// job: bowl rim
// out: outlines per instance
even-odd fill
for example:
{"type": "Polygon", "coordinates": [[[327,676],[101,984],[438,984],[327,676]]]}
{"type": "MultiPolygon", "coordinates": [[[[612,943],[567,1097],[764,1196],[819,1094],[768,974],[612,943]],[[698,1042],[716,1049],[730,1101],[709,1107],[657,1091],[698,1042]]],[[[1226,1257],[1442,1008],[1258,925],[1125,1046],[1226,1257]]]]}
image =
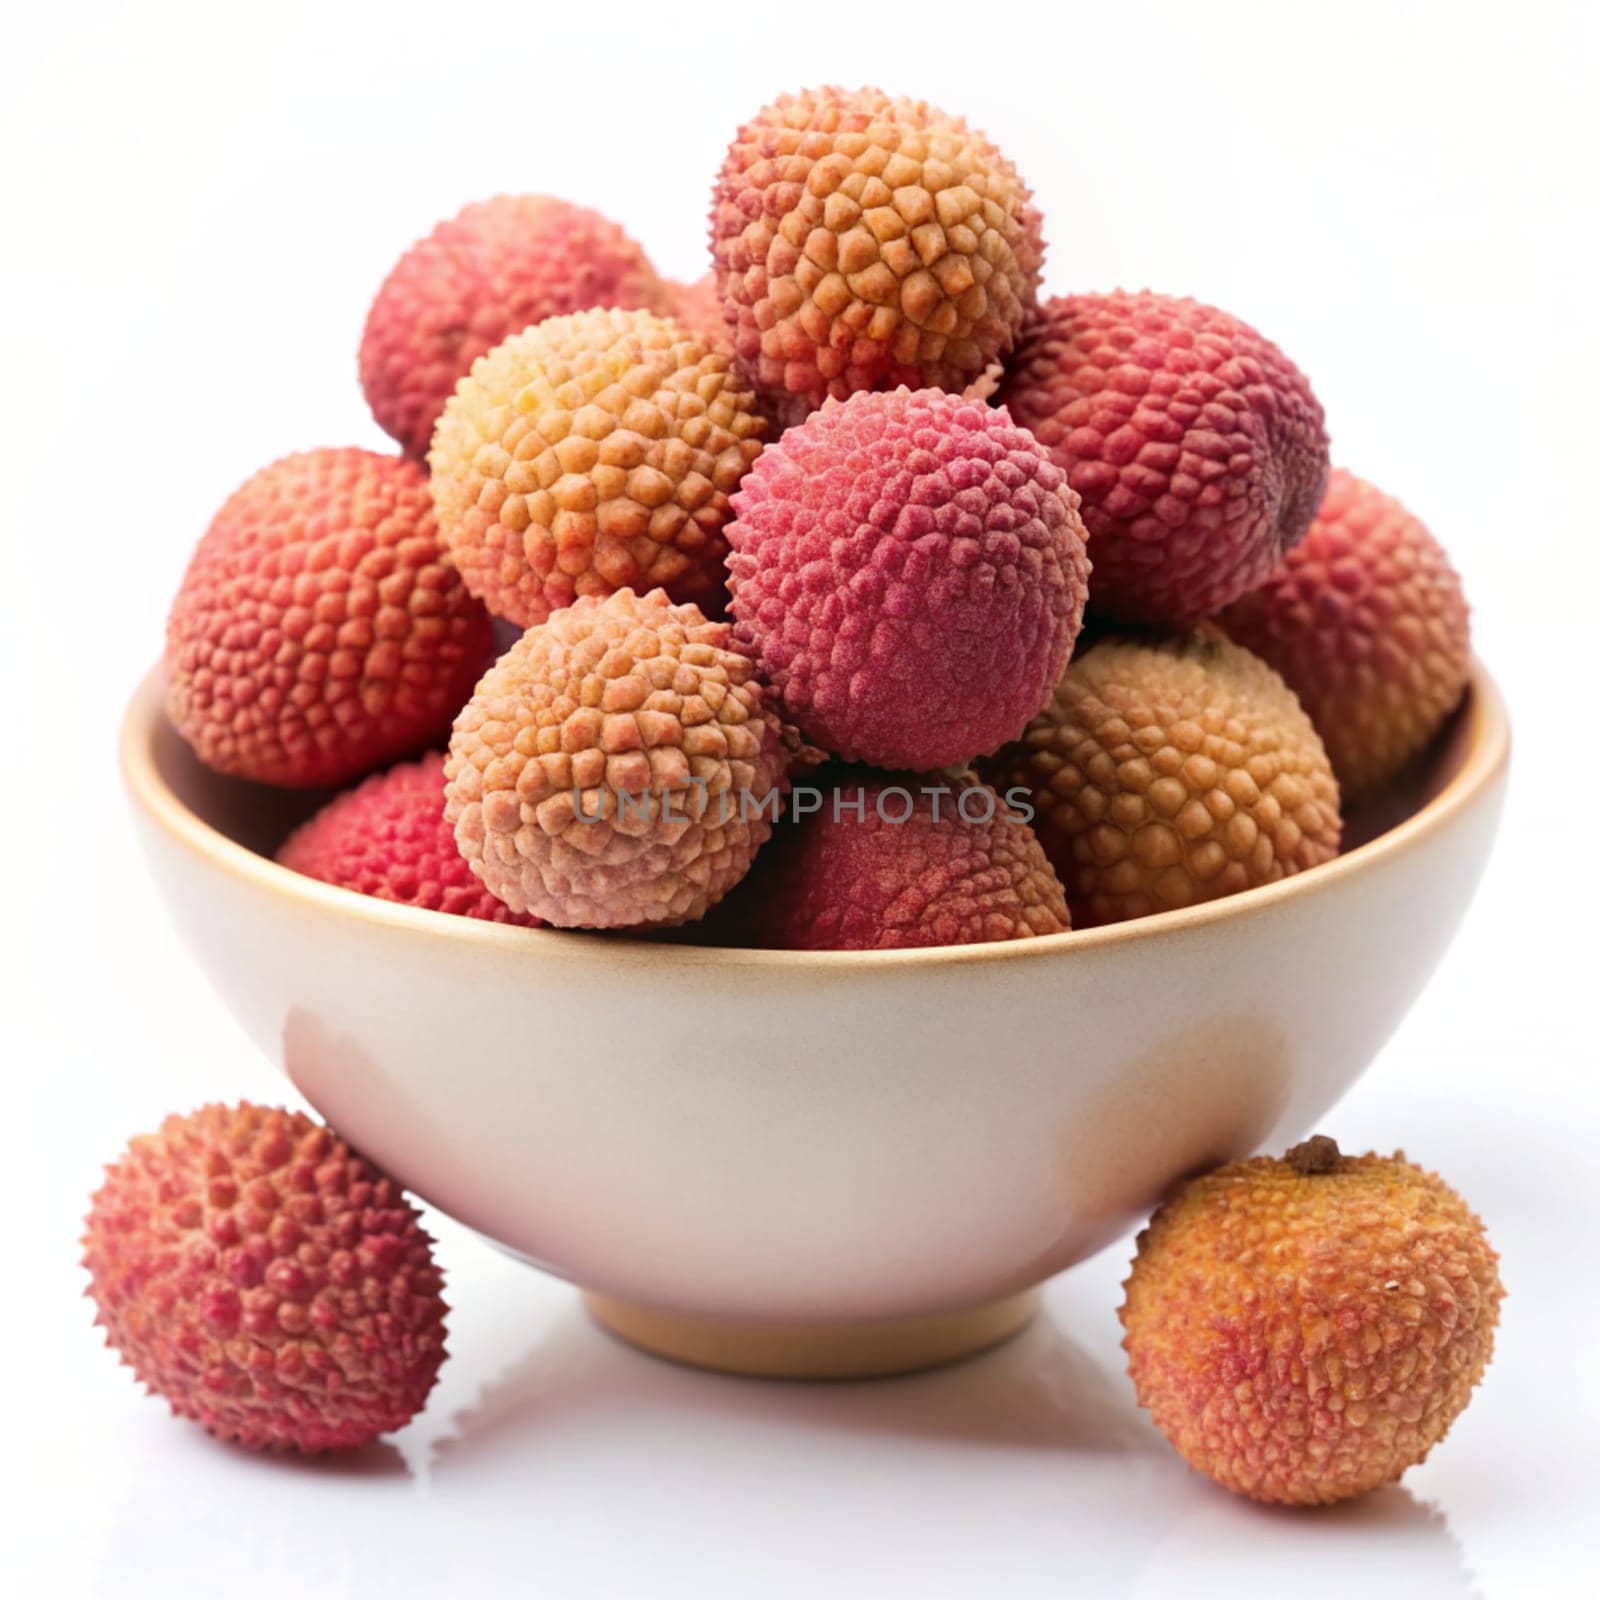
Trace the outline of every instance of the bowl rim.
{"type": "Polygon", "coordinates": [[[119,767],[133,804],[179,846],[265,891],[325,912],[436,940],[538,952],[541,957],[633,967],[638,964],[831,970],[863,963],[885,968],[1041,960],[1136,941],[1147,942],[1269,911],[1280,904],[1372,870],[1438,832],[1492,785],[1509,764],[1510,727],[1503,697],[1482,663],[1474,657],[1462,711],[1465,748],[1459,767],[1439,792],[1404,819],[1357,847],[1307,871],[1233,895],[1119,923],[1001,942],[872,951],[797,951],[690,945],[618,932],[520,927],[394,903],[307,877],[236,841],[207,822],[182,801],[160,773],[154,756],[155,740],[165,721],[163,672],[159,662],[136,687],[124,715],[119,736],[119,767]]]}

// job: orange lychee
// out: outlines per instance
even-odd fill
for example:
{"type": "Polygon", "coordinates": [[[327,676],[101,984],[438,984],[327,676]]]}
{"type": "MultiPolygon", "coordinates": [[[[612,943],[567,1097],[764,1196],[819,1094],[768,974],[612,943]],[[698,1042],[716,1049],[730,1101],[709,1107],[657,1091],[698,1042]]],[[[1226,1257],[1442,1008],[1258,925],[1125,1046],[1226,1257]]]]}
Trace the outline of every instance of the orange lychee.
{"type": "Polygon", "coordinates": [[[798,420],[829,397],[841,399],[861,390],[934,387],[958,392],[983,379],[1013,348],[1036,294],[1043,253],[1039,214],[1012,164],[987,137],[925,102],[864,89],[826,87],[778,97],[738,131],[717,178],[711,216],[711,248],[718,286],[739,359],[786,424],[798,420]]]}
{"type": "Polygon", "coordinates": [[[1161,1207],[1140,1237],[1121,1312],[1130,1373],[1140,1402],[1187,1463],[1233,1491],[1259,1500],[1308,1506],[1345,1499],[1394,1481],[1426,1456],[1465,1407],[1489,1360],[1503,1292],[1495,1253],[1478,1218],[1443,1180],[1396,1155],[1342,1156],[1333,1140],[1316,1136],[1278,1158],[1262,1157],[1229,1165],[1187,1184],[1161,1207]]]}
{"type": "Polygon", "coordinates": [[[439,526],[466,584],[497,615],[530,627],[581,596],[663,587],[675,600],[716,605],[723,593],[730,497],[761,448],[767,425],[725,347],[714,347],[676,322],[646,312],[602,309],[546,320],[510,338],[476,363],[443,410],[429,458],[439,526]]]}
{"type": "Polygon", "coordinates": [[[1242,648],[1207,633],[1162,640],[1105,637],[1070,662],[1051,699],[1016,740],[979,765],[984,777],[1002,793],[1019,784],[1031,794],[1035,831],[1065,884],[1075,926],[1104,924],[1207,901],[1272,882],[1330,859],[1338,850],[1341,829],[1338,786],[1320,740],[1294,695],[1271,668],[1242,648]]]}

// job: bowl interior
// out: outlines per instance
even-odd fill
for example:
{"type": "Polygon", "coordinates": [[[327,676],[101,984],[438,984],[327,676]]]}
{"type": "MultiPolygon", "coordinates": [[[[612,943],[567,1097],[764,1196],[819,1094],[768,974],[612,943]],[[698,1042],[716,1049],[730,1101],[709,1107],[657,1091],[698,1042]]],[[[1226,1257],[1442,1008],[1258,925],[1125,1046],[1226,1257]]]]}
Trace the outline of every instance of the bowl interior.
{"type": "MultiPolygon", "coordinates": [[[[124,733],[123,762],[130,786],[143,804],[164,803],[176,824],[198,823],[219,841],[244,849],[284,874],[285,886],[306,881],[274,864],[273,857],[290,832],[339,792],[334,789],[285,790],[220,775],[204,767],[161,712],[160,669],[152,672],[135,697],[124,733]]],[[[1477,667],[1463,701],[1427,748],[1380,793],[1345,811],[1340,860],[1357,854],[1427,813],[1471,777],[1470,768],[1486,776],[1505,755],[1508,741],[1503,705],[1488,675],[1477,667]]],[[[1199,912],[1214,912],[1220,907],[1244,908],[1252,900],[1286,886],[1278,884],[1182,911],[1164,913],[1113,929],[1077,930],[1048,938],[1081,940],[1099,935],[1154,928],[1199,912]]],[[[1303,884],[1330,870],[1331,862],[1289,881],[1303,884]]],[[[630,938],[624,933],[598,935],[610,941],[630,938]]],[[[333,891],[357,904],[363,898],[333,891]]],[[[783,955],[779,952],[744,952],[748,955],[783,955]]],[[[439,917],[452,925],[461,919],[439,917]]],[[[691,930],[683,941],[694,944],[691,930]]]]}

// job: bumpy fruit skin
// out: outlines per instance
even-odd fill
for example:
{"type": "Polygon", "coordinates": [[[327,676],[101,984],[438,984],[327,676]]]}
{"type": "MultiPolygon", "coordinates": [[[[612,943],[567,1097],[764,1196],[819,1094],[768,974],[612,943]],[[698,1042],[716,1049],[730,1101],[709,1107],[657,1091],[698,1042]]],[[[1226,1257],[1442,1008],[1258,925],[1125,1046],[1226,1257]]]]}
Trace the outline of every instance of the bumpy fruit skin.
{"type": "Polygon", "coordinates": [[[167,1118],[157,1133],[134,1139],[92,1200],[84,1244],[91,1294],[109,1342],[149,1390],[223,1440],[309,1452],[356,1447],[405,1424],[424,1404],[444,1355],[442,1280],[417,1212],[397,1185],[326,1129],[299,1113],[241,1104],[167,1118]]]}
{"type": "Polygon", "coordinates": [[[1264,1157],[1230,1165],[1190,1183],[1162,1206],[1140,1238],[1121,1313],[1130,1371],[1140,1402],[1187,1463],[1233,1491],[1261,1501],[1300,1505],[1329,1504],[1392,1482],[1429,1454],[1467,1403],[1489,1360],[1503,1292],[1494,1253],[1478,1218],[1442,1180],[1395,1155],[1338,1156],[1296,1166],[1301,1147],[1286,1160],[1264,1157]]]}
{"type": "Polygon", "coordinates": [[[1275,345],[1232,316],[1193,300],[1120,292],[1051,299],[1031,320],[999,398],[1050,450],[1080,496],[1094,559],[1093,608],[1123,622],[1180,628],[1201,620],[1266,579],[1288,549],[1305,534],[1322,496],[1328,473],[1328,444],[1321,407],[1304,376],[1275,345]]]}
{"type": "Polygon", "coordinates": [[[928,770],[965,761],[1017,736],[1061,676],[1082,619],[1090,567],[1075,498],[1043,449],[1002,411],[940,392],[900,390],[829,403],[763,453],[733,499],[736,520],[729,526],[731,606],[741,643],[755,655],[790,719],[814,742],[846,759],[893,769],[928,770]]]}
{"type": "Polygon", "coordinates": [[[1012,351],[1036,294],[1043,253],[1039,215],[1011,163],[982,135],[924,102],[829,87],[781,97],[738,131],[713,189],[711,252],[738,356],[787,423],[798,420],[827,398],[902,385],[962,391],[1012,351]]]}
{"type": "Polygon", "coordinates": [[[544,195],[500,196],[466,206],[403,255],[381,287],[369,312],[359,351],[360,380],[375,420],[415,458],[425,458],[438,417],[455,387],[476,360],[506,338],[543,319],[597,306],[634,308],[659,306],[664,288],[640,247],[617,225],[593,210],[544,195]]]}
{"type": "Polygon", "coordinates": [[[748,943],[771,948],[819,950],[875,950],[1004,941],[1066,931],[1071,925],[1062,887],[1031,830],[990,788],[974,781],[923,775],[845,775],[822,797],[820,809],[783,827],[739,894],[748,943]]]}
{"type": "Polygon", "coordinates": [[[770,830],[789,764],[784,731],[748,659],[730,648],[728,624],[708,622],[696,606],[672,605],[660,590],[640,597],[625,589],[602,601],[587,596],[530,631],[487,673],[457,720],[447,763],[447,813],[460,851],[491,892],[514,909],[563,927],[645,927],[695,921],[745,875],[770,830]]]}
{"type": "Polygon", "coordinates": [[[448,562],[440,543],[425,473],[413,462],[356,449],[328,449],[288,456],[258,472],[225,503],[196,549],[169,614],[165,659],[168,716],[206,764],[219,772],[287,787],[333,785],[440,740],[492,654],[492,622],[448,562]]]}
{"type": "Polygon", "coordinates": [[[401,764],[336,797],[290,835],[277,854],[277,861],[290,869],[331,884],[396,903],[478,919],[535,926],[538,919],[517,914],[487,891],[457,850],[452,829],[445,819],[445,758],[434,751],[415,762],[401,764]]]}
{"type": "Polygon", "coordinates": [[[1337,853],[1340,835],[1339,790],[1321,741],[1290,690],[1265,662],[1219,638],[1196,635],[1157,643],[1112,639],[1100,642],[1071,663],[1050,702],[1016,742],[982,765],[983,775],[1003,793],[1015,784],[1031,791],[1035,829],[1066,887],[1076,925],[1105,924],[1213,899],[1267,883],[1328,860],[1337,853]]]}
{"type": "Polygon", "coordinates": [[[1370,796],[1424,748],[1462,698],[1471,670],[1469,611],[1462,584],[1437,539],[1401,504],[1347,471],[1336,469],[1312,528],[1263,585],[1229,607],[1218,620],[1230,636],[1272,664],[1295,691],[1320,733],[1346,794],[1370,796]]]}
{"type": "Polygon", "coordinates": [[[723,588],[729,497],[760,450],[767,424],[725,349],[712,347],[677,323],[642,311],[595,310],[546,321],[507,341],[476,364],[445,408],[430,456],[433,492],[442,530],[468,587],[498,615],[529,627],[582,596],[663,587],[679,602],[717,601],[723,588]]]}

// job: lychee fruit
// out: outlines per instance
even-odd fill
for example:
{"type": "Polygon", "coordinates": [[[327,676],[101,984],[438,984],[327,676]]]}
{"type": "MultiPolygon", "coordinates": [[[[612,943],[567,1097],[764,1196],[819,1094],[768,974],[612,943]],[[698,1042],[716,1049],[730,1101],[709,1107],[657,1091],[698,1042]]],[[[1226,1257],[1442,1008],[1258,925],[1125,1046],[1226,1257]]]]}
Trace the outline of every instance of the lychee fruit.
{"type": "Polygon", "coordinates": [[[1469,610],[1461,583],[1438,540],[1403,505],[1347,471],[1335,470],[1312,528],[1261,587],[1238,600],[1218,618],[1228,635],[1266,660],[1287,680],[1317,727],[1347,796],[1369,795],[1387,783],[1429,742],[1461,700],[1471,672],[1469,610]]]}
{"type": "Polygon", "coordinates": [[[791,815],[737,894],[742,942],[776,949],[873,950],[1004,941],[1066,931],[1071,924],[1061,884],[1028,825],[990,788],[968,777],[945,778],[928,774],[845,774],[829,789],[796,788],[791,800],[791,815]],[[799,815],[803,798],[815,804],[799,815]]]}
{"type": "Polygon", "coordinates": [[[732,332],[724,318],[715,272],[709,271],[688,284],[668,279],[663,282],[664,314],[671,317],[710,347],[726,346],[731,349],[732,332]]]}
{"type": "Polygon", "coordinates": [[[440,740],[492,654],[492,622],[444,556],[425,474],[414,462],[355,449],[323,449],[285,457],[254,475],[220,509],[192,557],[169,615],[165,656],[168,716],[206,764],[221,773],[291,787],[336,785],[440,740]]]}
{"type": "Polygon", "coordinates": [[[1040,445],[1001,410],[940,392],[900,390],[830,402],[763,452],[733,499],[736,520],[729,526],[731,609],[740,637],[780,695],[785,714],[813,741],[845,759],[893,769],[928,770],[965,761],[1017,736],[1048,696],[1067,661],[1084,611],[1089,565],[1075,497],[1040,445]]]}
{"type": "Polygon", "coordinates": [[[593,310],[541,323],[508,340],[478,362],[444,409],[429,459],[440,526],[468,586],[496,614],[528,627],[582,596],[663,587],[677,601],[714,603],[723,591],[729,497],[760,450],[766,423],[725,348],[711,346],[675,322],[641,311],[593,310]]]}
{"type": "Polygon", "coordinates": [[[444,754],[433,751],[414,762],[402,763],[339,795],[289,835],[275,858],[289,869],[333,885],[400,904],[496,922],[536,926],[537,919],[514,912],[487,891],[457,850],[452,827],[445,821],[444,754]]]}
{"type": "Polygon", "coordinates": [[[1333,1140],[1319,1135],[1282,1158],[1256,1157],[1194,1179],[1163,1205],[1140,1236],[1121,1314],[1130,1373],[1140,1402],[1184,1460],[1230,1490],[1257,1500],[1297,1505],[1331,1504],[1392,1482],[1426,1457],[1462,1411],[1489,1361],[1503,1293],[1495,1253],[1478,1218],[1445,1182],[1396,1155],[1342,1156],[1333,1140]]]}
{"type": "Polygon", "coordinates": [[[660,590],[640,597],[625,589],[603,600],[586,596],[532,629],[488,672],[457,719],[447,764],[447,812],[458,847],[490,892],[516,910],[564,927],[642,927],[696,920],[745,875],[780,806],[789,765],[785,733],[749,660],[729,647],[729,625],[709,622],[694,605],[673,605],[660,590]]]}
{"type": "Polygon", "coordinates": [[[782,96],[739,130],[715,184],[711,217],[712,257],[739,359],[790,423],[828,398],[903,385],[961,391],[1012,351],[1036,294],[1043,253],[1039,215],[1012,164],[980,133],[922,101],[830,87],[782,96]]]}
{"type": "Polygon", "coordinates": [[[157,1133],[135,1138],[92,1199],[84,1243],[90,1291],[110,1344],[148,1389],[219,1438],[254,1447],[291,1447],[307,1452],[356,1447],[402,1426],[423,1406],[444,1356],[442,1278],[417,1212],[397,1185],[326,1129],[299,1112],[220,1104],[166,1119],[157,1133]]]}
{"type": "Polygon", "coordinates": [[[1321,408],[1304,376],[1275,345],[1232,316],[1189,299],[1121,292],[1053,298],[1032,317],[999,398],[1048,447],[1080,496],[1095,563],[1090,605],[1118,621],[1185,628],[1263,582],[1290,547],[1304,535],[1322,497],[1328,470],[1328,444],[1321,408]]]}
{"type": "Polygon", "coordinates": [[[1339,790],[1321,741],[1292,693],[1272,669],[1247,651],[1220,638],[1199,634],[1167,641],[1103,640],[1072,661],[1050,701],[1019,738],[980,768],[1000,792],[1021,786],[1031,794],[1035,830],[1065,885],[1076,926],[1104,924],[1206,901],[1280,879],[1334,857],[1340,840],[1339,790]]]}
{"type": "Polygon", "coordinates": [[[360,380],[375,420],[417,460],[426,455],[439,414],[456,386],[478,357],[535,322],[592,307],[640,308],[660,305],[664,288],[641,248],[619,226],[593,210],[545,195],[503,195],[466,206],[405,253],[382,285],[368,313],[359,351],[360,380]]]}

